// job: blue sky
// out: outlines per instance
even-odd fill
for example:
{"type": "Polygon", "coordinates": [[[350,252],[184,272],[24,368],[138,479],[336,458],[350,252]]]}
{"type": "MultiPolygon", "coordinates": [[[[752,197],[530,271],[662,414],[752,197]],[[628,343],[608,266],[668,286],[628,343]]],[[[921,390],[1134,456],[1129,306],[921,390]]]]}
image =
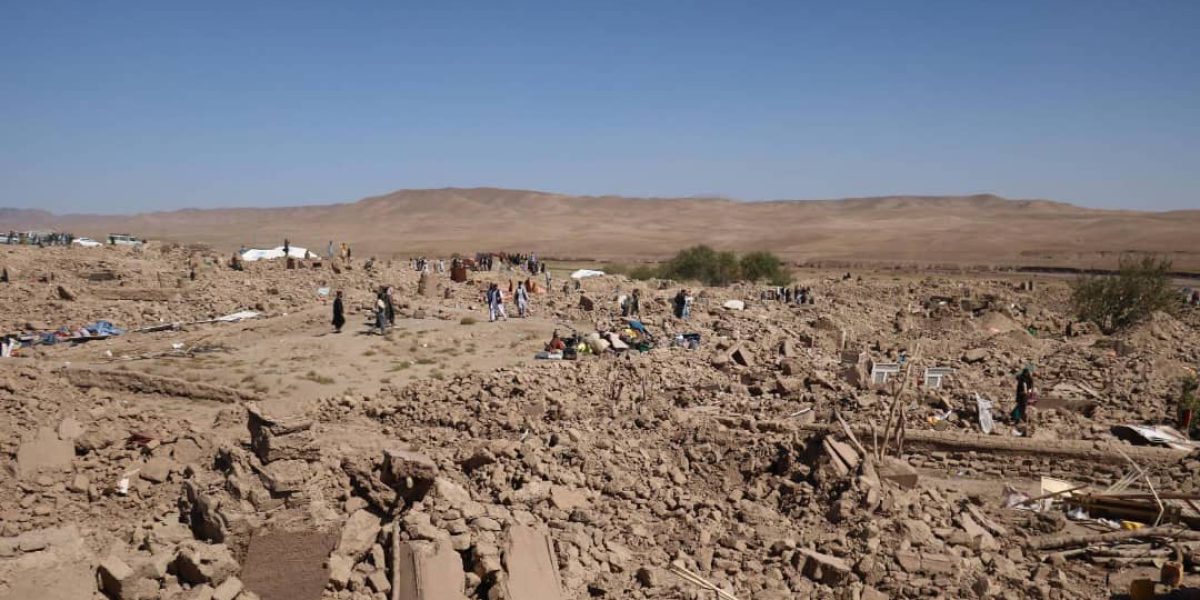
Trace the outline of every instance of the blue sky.
{"type": "Polygon", "coordinates": [[[741,2],[219,2],[158,2],[8,2],[0,28],[0,206],[44,208],[58,212],[127,212],[191,207],[260,206],[350,201],[404,187],[499,186],[573,193],[671,196],[720,195],[743,199],[818,198],[896,194],[996,193],[1011,197],[1056,199],[1089,206],[1151,209],[1200,208],[1200,2],[1019,1],[741,2]]]}

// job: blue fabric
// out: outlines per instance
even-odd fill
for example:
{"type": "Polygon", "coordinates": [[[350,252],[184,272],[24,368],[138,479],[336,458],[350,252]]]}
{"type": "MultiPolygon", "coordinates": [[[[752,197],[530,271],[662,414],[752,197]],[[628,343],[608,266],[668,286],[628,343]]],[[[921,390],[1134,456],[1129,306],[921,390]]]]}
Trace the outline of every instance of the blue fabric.
{"type": "Polygon", "coordinates": [[[628,321],[628,326],[632,329],[641,333],[648,333],[648,331],[642,322],[638,320],[632,320],[632,319],[628,321]]]}
{"type": "Polygon", "coordinates": [[[101,336],[107,335],[112,336],[121,335],[126,332],[122,329],[105,320],[100,320],[95,323],[85,326],[88,331],[94,335],[101,336]]]}

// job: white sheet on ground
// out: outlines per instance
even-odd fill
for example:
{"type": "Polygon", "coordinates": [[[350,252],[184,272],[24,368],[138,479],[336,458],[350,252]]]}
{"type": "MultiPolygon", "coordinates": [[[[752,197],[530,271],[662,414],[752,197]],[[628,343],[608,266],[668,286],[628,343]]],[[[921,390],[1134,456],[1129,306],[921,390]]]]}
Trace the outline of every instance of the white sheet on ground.
{"type": "Polygon", "coordinates": [[[605,272],[597,270],[581,269],[573,272],[570,276],[573,279],[581,279],[600,276],[604,276],[605,272]]]}
{"type": "MultiPolygon", "coordinates": [[[[285,257],[283,245],[275,248],[267,250],[261,249],[251,249],[247,250],[241,254],[242,261],[253,262],[261,260],[271,260],[285,257]]],[[[316,258],[316,254],[310,254],[308,250],[304,248],[294,246],[290,246],[287,255],[298,259],[304,259],[307,255],[316,258]]]]}
{"type": "Polygon", "coordinates": [[[213,319],[214,321],[225,322],[237,322],[246,319],[250,319],[258,317],[260,313],[254,311],[247,310],[241,311],[213,319]]]}

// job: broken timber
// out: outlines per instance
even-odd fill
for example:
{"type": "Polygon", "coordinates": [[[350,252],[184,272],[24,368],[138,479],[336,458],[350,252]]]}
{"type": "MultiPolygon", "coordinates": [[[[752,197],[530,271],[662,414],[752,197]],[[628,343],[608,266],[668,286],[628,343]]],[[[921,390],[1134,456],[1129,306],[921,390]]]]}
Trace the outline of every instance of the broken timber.
{"type": "Polygon", "coordinates": [[[257,395],[228,387],[205,383],[193,382],[182,379],[158,376],[130,371],[75,368],[69,368],[64,371],[68,381],[75,386],[86,389],[95,388],[113,391],[127,391],[139,393],[158,394],[196,399],[211,400],[222,402],[253,401],[258,399],[257,395]]]}
{"type": "MultiPolygon", "coordinates": [[[[1190,453],[1176,449],[1079,440],[1064,440],[1052,441],[939,431],[906,429],[905,436],[906,451],[917,448],[966,452],[971,451],[994,454],[1035,455],[1048,458],[1081,460],[1093,462],[1122,463],[1126,455],[1141,464],[1175,464],[1190,453]]],[[[754,421],[746,418],[721,416],[717,418],[728,427],[738,429],[754,428],[760,431],[790,432],[818,434],[833,434],[844,433],[840,424],[804,423],[770,420],[754,421]]],[[[871,429],[865,426],[852,426],[851,430],[859,437],[870,437],[871,429]]]]}

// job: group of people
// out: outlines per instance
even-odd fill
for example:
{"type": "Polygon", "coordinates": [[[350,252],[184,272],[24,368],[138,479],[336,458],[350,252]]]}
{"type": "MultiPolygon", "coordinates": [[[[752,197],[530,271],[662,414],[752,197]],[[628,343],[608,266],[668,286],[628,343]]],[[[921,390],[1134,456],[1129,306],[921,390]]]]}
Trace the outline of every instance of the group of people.
{"type": "Polygon", "coordinates": [[[446,272],[446,264],[444,259],[431,260],[425,257],[410,258],[410,264],[413,269],[418,272],[428,272],[432,270],[442,274],[446,272]]]}
{"type": "Polygon", "coordinates": [[[342,242],[339,247],[335,247],[334,241],[330,240],[327,246],[326,258],[331,260],[336,257],[344,261],[350,261],[352,257],[352,251],[348,243],[342,242]]]}
{"type": "Polygon", "coordinates": [[[10,229],[5,240],[6,245],[36,245],[40,247],[49,246],[69,246],[74,242],[75,238],[74,234],[54,232],[18,232],[10,229]]]}
{"type": "Polygon", "coordinates": [[[533,253],[526,254],[501,252],[502,253],[478,252],[475,256],[475,270],[492,271],[498,262],[502,266],[506,266],[512,269],[521,269],[531,274],[547,273],[546,265],[533,253]]]}
{"type": "Polygon", "coordinates": [[[681,289],[672,300],[673,309],[673,313],[677,318],[684,319],[690,318],[691,311],[694,300],[690,290],[685,289],[681,289]]]}
{"type": "Polygon", "coordinates": [[[1200,306],[1200,289],[1187,288],[1183,288],[1182,293],[1184,304],[1188,306],[1200,306]]]}
{"type": "Polygon", "coordinates": [[[640,316],[640,290],[636,288],[628,295],[623,297],[620,303],[620,309],[623,317],[636,317],[640,316]]]}
{"type": "MultiPolygon", "coordinates": [[[[377,292],[373,310],[374,318],[372,331],[382,335],[386,333],[388,328],[395,325],[395,289],[391,286],[381,286],[377,292]]],[[[336,333],[341,333],[346,323],[344,297],[342,290],[336,290],[332,306],[332,324],[336,333]]]]}

